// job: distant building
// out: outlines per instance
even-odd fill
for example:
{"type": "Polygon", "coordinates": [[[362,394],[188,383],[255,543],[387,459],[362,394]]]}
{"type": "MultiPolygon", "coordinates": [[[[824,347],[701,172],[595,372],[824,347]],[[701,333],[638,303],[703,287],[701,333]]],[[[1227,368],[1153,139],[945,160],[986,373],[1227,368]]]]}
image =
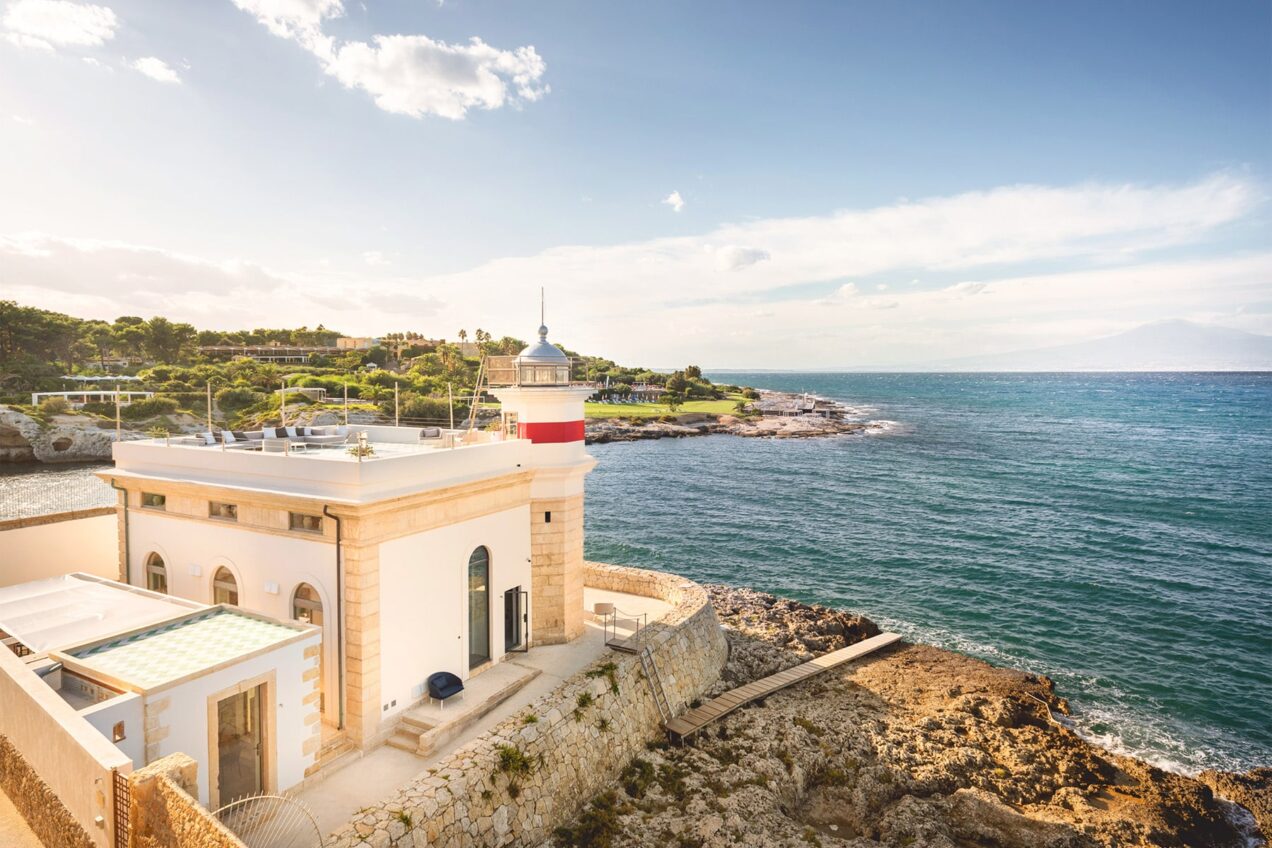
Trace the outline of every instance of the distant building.
{"type": "Polygon", "coordinates": [[[336,340],[336,347],[340,350],[344,351],[359,350],[368,350],[378,345],[380,341],[376,338],[364,337],[341,337],[336,340]]]}

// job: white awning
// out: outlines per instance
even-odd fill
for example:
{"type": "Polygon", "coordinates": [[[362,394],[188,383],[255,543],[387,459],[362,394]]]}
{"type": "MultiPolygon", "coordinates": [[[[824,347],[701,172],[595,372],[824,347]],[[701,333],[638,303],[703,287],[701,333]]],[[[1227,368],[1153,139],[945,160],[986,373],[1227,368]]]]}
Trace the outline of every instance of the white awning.
{"type": "Polygon", "coordinates": [[[19,640],[33,652],[38,653],[106,637],[173,618],[206,606],[193,602],[166,596],[85,574],[75,573],[0,588],[0,631],[19,640]]]}

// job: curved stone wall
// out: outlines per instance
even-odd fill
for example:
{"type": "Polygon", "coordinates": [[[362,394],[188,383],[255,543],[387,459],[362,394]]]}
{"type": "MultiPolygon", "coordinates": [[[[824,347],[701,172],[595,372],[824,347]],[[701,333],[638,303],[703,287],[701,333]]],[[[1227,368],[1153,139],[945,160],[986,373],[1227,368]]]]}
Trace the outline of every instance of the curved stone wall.
{"type": "MultiPolygon", "coordinates": [[[[428,772],[336,832],[327,844],[339,848],[362,846],[493,846],[533,844],[548,838],[556,827],[568,821],[587,800],[610,783],[629,760],[662,734],[660,716],[637,655],[614,652],[602,658],[597,667],[569,678],[560,687],[455,752],[428,772]]],[[[586,585],[660,598],[674,607],[663,619],[643,630],[637,644],[651,648],[674,713],[678,712],[717,681],[727,655],[727,644],[706,592],[701,586],[671,574],[587,562],[586,585]]]]}

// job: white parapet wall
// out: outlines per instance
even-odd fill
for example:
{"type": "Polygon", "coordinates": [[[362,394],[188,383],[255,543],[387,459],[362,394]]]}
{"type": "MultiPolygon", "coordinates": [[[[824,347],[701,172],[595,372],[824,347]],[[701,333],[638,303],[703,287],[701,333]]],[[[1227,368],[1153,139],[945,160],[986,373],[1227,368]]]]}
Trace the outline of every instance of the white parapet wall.
{"type": "Polygon", "coordinates": [[[26,665],[8,650],[0,650],[0,753],[5,761],[0,771],[8,795],[46,845],[78,846],[88,842],[101,848],[115,846],[113,810],[114,770],[126,775],[132,771],[132,761],[78,713],[26,665]]]}
{"type": "Polygon", "coordinates": [[[58,576],[72,572],[82,572],[109,579],[118,579],[119,563],[118,525],[115,506],[2,521],[0,525],[0,587],[58,576]]]}

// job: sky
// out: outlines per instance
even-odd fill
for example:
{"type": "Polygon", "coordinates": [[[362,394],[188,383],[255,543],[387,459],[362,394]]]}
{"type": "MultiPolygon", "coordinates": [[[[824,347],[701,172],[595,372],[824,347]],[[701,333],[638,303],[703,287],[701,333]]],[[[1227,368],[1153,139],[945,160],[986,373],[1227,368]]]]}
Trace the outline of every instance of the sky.
{"type": "Polygon", "coordinates": [[[0,0],[0,297],[90,318],[161,314],[205,328],[323,325],[357,336],[409,330],[452,339],[460,328],[532,337],[543,287],[553,339],[632,365],[773,368],[890,366],[1072,343],[1171,318],[1272,334],[1272,5],[1265,2],[827,2],[497,2],[473,0],[0,0]]]}

